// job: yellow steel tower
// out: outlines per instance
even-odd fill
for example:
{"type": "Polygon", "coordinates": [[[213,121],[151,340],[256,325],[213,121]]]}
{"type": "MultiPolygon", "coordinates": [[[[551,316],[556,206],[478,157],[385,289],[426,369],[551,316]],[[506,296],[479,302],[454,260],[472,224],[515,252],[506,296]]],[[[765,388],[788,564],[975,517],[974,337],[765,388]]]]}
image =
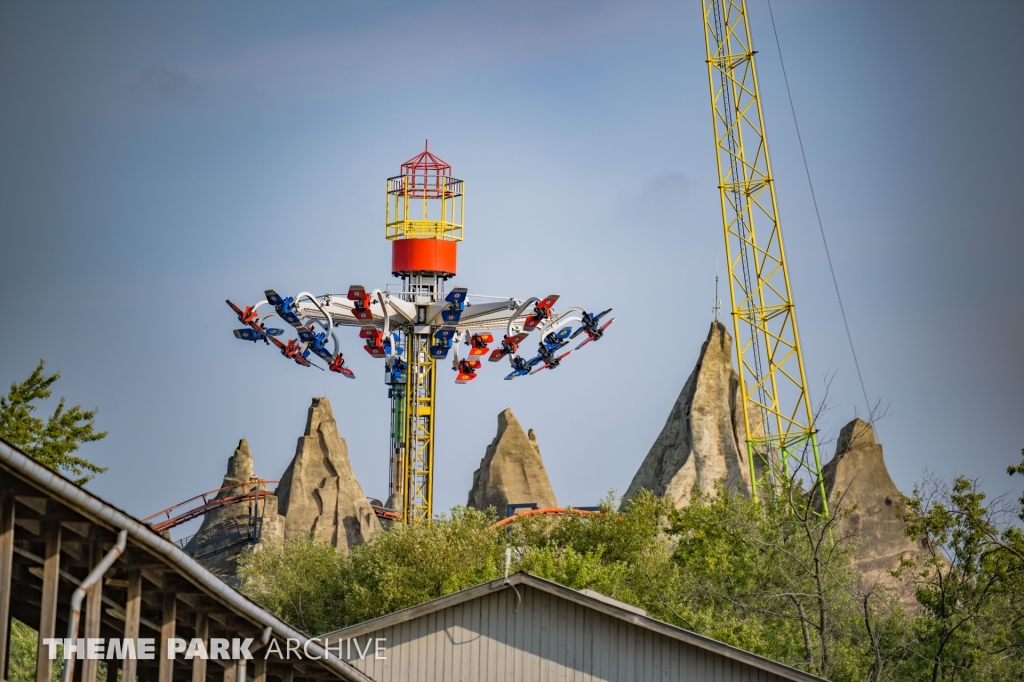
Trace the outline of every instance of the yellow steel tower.
{"type": "Polygon", "coordinates": [[[813,413],[811,408],[777,206],[745,0],[702,0],[708,71],[733,320],[747,438],[748,463],[755,497],[760,489],[773,489],[780,476],[789,477],[805,466],[818,481],[823,502],[824,492],[820,482],[820,464],[813,413]]]}
{"type": "Polygon", "coordinates": [[[431,325],[428,308],[442,299],[444,281],[456,274],[457,244],[463,238],[463,181],[451,177],[451,166],[426,150],[402,164],[400,174],[387,180],[386,236],[392,243],[392,274],[402,279],[402,291],[389,294],[415,305],[416,316],[412,323],[399,328],[406,353],[407,380],[404,386],[394,386],[391,391],[392,417],[390,503],[401,511],[406,523],[432,519],[435,420],[436,362],[429,349],[438,325],[431,325]]]}

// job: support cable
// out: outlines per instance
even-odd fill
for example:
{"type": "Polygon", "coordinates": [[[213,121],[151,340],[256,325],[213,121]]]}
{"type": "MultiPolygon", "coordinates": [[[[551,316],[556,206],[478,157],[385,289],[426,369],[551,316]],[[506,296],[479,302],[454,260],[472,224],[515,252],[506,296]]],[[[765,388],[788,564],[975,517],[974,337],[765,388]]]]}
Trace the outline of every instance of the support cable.
{"type": "Polygon", "coordinates": [[[819,229],[845,329],[865,403],[869,420],[871,415],[871,407],[870,402],[856,352],[852,335],[845,311],[837,279],[826,238],[806,155],[798,122],[793,99],[781,49],[781,46],[771,4],[771,0],[767,0],[774,35],[795,128],[819,229]]]}

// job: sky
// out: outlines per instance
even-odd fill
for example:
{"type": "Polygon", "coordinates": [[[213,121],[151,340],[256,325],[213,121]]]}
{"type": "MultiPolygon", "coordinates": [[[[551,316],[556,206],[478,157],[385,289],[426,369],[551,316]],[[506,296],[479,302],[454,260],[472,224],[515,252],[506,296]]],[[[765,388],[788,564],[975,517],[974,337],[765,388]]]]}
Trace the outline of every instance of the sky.
{"type": "MultiPolygon", "coordinates": [[[[534,428],[559,503],[583,506],[627,488],[697,359],[711,322],[716,264],[723,242],[699,1],[309,2],[5,2],[0,5],[0,362],[0,388],[27,377],[40,358],[61,375],[56,395],[99,412],[96,424],[110,435],[79,453],[109,469],[87,487],[137,516],[144,516],[217,486],[238,439],[248,438],[260,477],[279,479],[295,450],[312,396],[329,396],[356,473],[368,496],[387,498],[388,404],[381,363],[360,351],[354,332],[341,343],[358,380],[300,368],[266,348],[234,340],[236,321],[223,299],[253,304],[265,290],[343,292],[355,282],[374,289],[392,282],[383,221],[385,179],[429,143],[466,183],[466,226],[456,284],[480,294],[523,298],[559,292],[563,301],[591,309],[613,307],[616,321],[606,338],[555,371],[509,383],[490,366],[469,386],[440,373],[434,509],[463,504],[501,410],[509,406],[526,428],[534,428]]],[[[773,0],[772,8],[822,220],[869,399],[888,411],[877,427],[889,470],[904,493],[925,475],[978,477],[988,492],[1020,494],[1021,484],[1004,473],[1024,447],[1024,302],[1024,225],[1018,200],[1024,187],[1024,130],[1016,123],[1024,104],[1024,5],[1018,2],[773,0]]],[[[748,1],[779,205],[812,400],[830,406],[818,419],[827,460],[842,424],[866,412],[809,192],[766,1],[748,1]]]]}

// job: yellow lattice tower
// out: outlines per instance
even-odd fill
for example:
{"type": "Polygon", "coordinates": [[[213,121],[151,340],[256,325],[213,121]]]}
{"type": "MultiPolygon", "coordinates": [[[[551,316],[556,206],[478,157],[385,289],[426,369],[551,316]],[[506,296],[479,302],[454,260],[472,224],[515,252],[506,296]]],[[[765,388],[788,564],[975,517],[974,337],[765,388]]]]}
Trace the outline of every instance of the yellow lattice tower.
{"type": "MultiPolygon", "coordinates": [[[[400,175],[387,179],[386,236],[392,243],[392,273],[403,280],[401,297],[425,313],[425,307],[440,300],[443,282],[456,274],[457,244],[463,238],[463,181],[451,177],[451,166],[426,150],[401,165],[400,175]]],[[[401,330],[407,354],[407,381],[403,390],[392,394],[392,434],[390,495],[401,507],[404,521],[409,523],[432,519],[436,398],[436,362],[428,352],[434,330],[424,318],[401,330]]]]}
{"type": "Polygon", "coordinates": [[[773,489],[779,476],[789,477],[805,466],[818,483],[821,500],[825,504],[816,433],[803,362],[771,168],[745,0],[702,0],[707,60],[732,311],[747,440],[748,462],[755,498],[759,489],[773,489]],[[813,462],[806,456],[808,448],[813,455],[813,462]]]}
{"type": "Polygon", "coordinates": [[[407,444],[404,471],[405,486],[403,492],[403,506],[406,522],[414,522],[432,518],[432,506],[433,492],[436,379],[437,362],[428,354],[429,336],[413,333],[409,338],[409,376],[407,387],[408,440],[407,444]]]}

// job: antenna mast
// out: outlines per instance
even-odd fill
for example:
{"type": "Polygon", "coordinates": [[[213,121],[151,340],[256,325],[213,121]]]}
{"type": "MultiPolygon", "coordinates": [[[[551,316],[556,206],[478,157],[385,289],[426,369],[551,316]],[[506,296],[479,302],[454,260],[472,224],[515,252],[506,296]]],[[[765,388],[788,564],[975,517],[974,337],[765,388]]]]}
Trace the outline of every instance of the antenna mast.
{"type": "Polygon", "coordinates": [[[715,293],[712,310],[714,315],[714,321],[718,321],[721,305],[721,301],[719,297],[719,269],[718,252],[716,249],[716,266],[715,289],[715,293]]]}

